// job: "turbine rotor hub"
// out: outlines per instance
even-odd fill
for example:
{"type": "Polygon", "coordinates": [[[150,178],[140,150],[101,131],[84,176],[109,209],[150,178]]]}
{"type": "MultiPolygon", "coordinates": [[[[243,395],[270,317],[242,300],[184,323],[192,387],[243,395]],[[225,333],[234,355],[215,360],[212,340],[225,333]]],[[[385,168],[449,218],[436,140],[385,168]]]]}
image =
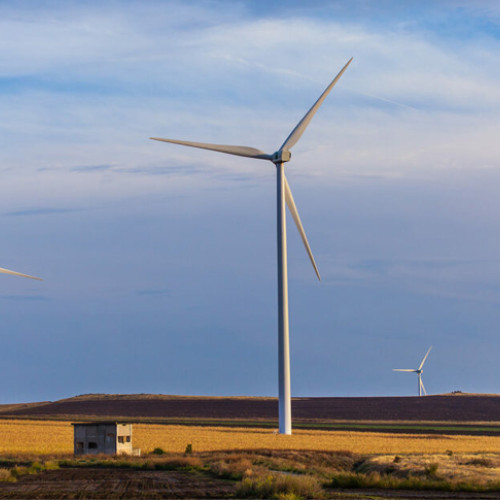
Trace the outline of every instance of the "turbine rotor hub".
{"type": "Polygon", "coordinates": [[[291,152],[287,150],[282,150],[275,152],[272,156],[272,157],[271,161],[276,164],[280,163],[284,163],[290,161],[291,157],[291,152]]]}

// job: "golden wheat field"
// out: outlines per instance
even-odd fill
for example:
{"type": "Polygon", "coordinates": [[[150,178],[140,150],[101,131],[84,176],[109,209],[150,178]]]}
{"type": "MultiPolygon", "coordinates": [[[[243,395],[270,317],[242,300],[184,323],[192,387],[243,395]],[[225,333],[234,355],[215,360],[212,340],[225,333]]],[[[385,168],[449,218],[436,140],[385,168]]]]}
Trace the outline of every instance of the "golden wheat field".
{"type": "MultiPolygon", "coordinates": [[[[207,427],[170,425],[135,424],[133,428],[133,444],[144,453],[150,452],[155,448],[160,447],[168,452],[184,452],[187,444],[191,444],[194,451],[238,450],[245,449],[268,449],[348,450],[355,453],[370,454],[382,454],[445,453],[449,450],[458,453],[498,452],[500,448],[500,436],[463,436],[392,434],[382,433],[339,431],[296,430],[292,436],[275,435],[271,429],[207,427]]],[[[73,429],[70,422],[51,421],[0,420],[0,455],[19,454],[39,454],[56,455],[73,454],[73,429]]]]}

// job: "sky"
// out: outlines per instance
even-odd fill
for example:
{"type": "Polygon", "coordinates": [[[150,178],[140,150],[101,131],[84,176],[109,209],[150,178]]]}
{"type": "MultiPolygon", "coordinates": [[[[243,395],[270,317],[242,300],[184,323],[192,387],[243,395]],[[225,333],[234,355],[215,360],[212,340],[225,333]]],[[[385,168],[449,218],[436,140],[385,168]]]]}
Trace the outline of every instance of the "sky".
{"type": "Polygon", "coordinates": [[[288,230],[292,396],[405,396],[417,393],[417,377],[391,368],[416,368],[432,344],[422,377],[428,393],[469,392],[498,394],[500,337],[500,7],[496,1],[237,1],[0,1],[0,266],[44,278],[41,282],[0,274],[1,403],[53,400],[88,393],[136,393],[277,396],[277,319],[275,167],[270,163],[151,141],[150,136],[256,147],[272,154],[350,57],[355,58],[292,151],[293,160],[286,165],[287,176],[322,277],[318,282],[290,216],[288,230]]]}

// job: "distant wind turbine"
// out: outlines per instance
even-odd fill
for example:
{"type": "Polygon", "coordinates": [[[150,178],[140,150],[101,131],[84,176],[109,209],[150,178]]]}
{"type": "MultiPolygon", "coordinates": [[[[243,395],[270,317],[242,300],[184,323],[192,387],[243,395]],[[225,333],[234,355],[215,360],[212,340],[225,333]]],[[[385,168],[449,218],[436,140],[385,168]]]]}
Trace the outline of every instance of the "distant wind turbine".
{"type": "Polygon", "coordinates": [[[37,277],[21,273],[10,270],[4,268],[0,268],[0,273],[9,274],[24,277],[28,278],[42,281],[42,279],[37,277]]]}
{"type": "Polygon", "coordinates": [[[427,394],[424,385],[422,381],[422,377],[421,375],[423,371],[423,369],[422,368],[432,348],[432,346],[431,345],[427,352],[422,361],[417,369],[393,369],[393,371],[409,372],[413,372],[418,374],[418,396],[422,396],[422,389],[424,393],[426,396],[427,394]]]}
{"type": "Polygon", "coordinates": [[[351,62],[352,57],[342,69],[292,131],[280,148],[274,154],[268,154],[258,149],[245,146],[235,146],[203,143],[152,137],[151,139],[171,143],[245,157],[270,161],[275,164],[277,173],[277,227],[278,271],[278,322],[279,398],[279,431],[283,434],[291,434],[291,403],[289,347],[288,290],[286,236],[286,217],[285,202],[290,211],[301,237],[310,260],[319,280],[320,275],[311,250],[303,227],[289,186],[285,176],[284,163],[290,161],[291,157],[290,149],[295,145],[302,135],[313,117],[331,90],[338,81],[351,62]]]}

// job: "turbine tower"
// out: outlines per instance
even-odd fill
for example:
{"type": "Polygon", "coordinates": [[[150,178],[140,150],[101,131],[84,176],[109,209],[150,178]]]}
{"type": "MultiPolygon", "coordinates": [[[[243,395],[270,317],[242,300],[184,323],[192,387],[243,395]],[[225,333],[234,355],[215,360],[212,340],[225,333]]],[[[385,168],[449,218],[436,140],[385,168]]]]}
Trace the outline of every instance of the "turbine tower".
{"type": "Polygon", "coordinates": [[[422,390],[426,396],[427,394],[424,385],[422,381],[422,374],[423,370],[422,368],[432,348],[432,346],[431,345],[427,352],[422,361],[417,369],[393,369],[393,371],[408,372],[410,372],[417,373],[418,377],[418,396],[422,396],[422,390]]]}
{"type": "Polygon", "coordinates": [[[277,217],[278,283],[278,337],[279,403],[279,433],[284,434],[291,434],[291,401],[290,378],[289,343],[288,291],[286,232],[286,215],[285,202],[288,207],[296,225],[317,276],[320,280],[319,273],[303,227],[289,186],[285,174],[284,164],[292,159],[290,149],[297,143],[316,112],[351,62],[352,57],[342,69],[292,131],[280,148],[274,154],[268,154],[258,149],[250,147],[203,143],[151,137],[155,140],[239,156],[270,161],[276,166],[277,178],[277,217]]]}
{"type": "Polygon", "coordinates": [[[0,268],[0,273],[9,274],[24,277],[28,278],[42,281],[42,279],[37,277],[21,273],[10,270],[4,268],[0,268]]]}

